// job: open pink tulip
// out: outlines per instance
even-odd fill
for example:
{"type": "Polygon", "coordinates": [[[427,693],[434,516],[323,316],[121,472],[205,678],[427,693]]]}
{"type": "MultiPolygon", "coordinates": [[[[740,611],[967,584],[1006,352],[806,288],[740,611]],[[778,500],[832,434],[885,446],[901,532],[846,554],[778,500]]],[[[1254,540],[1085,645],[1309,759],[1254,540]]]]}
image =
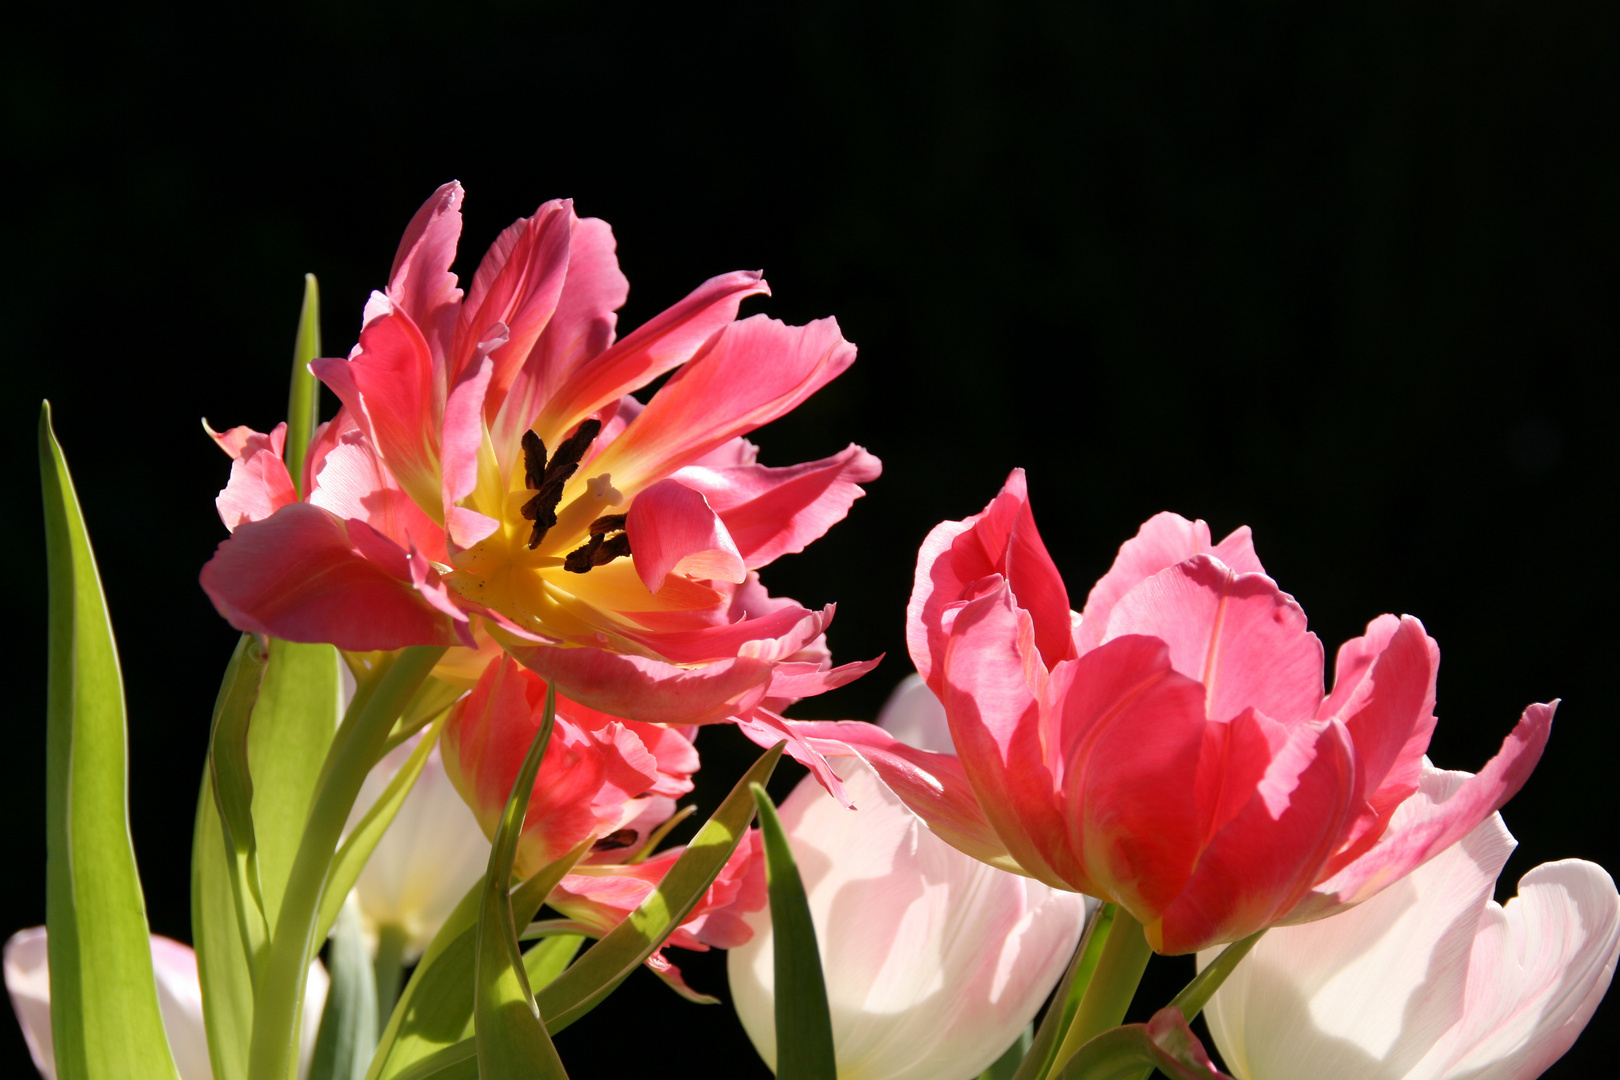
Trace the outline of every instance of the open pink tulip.
{"type": "MultiPolygon", "coordinates": [[[[1075,949],[1086,917],[1086,898],[987,866],[940,841],[855,758],[841,760],[844,788],[860,809],[847,810],[807,776],[779,809],[808,897],[829,998],[838,1075],[869,1080],[965,1080],[977,1076],[1011,1044],[1039,1010],[1075,949]]],[[[729,982],[738,1017],[767,1064],[776,1067],[773,944],[769,909],[748,916],[756,936],[728,953],[729,982]]],[[[920,748],[950,749],[943,711],[925,684],[911,676],[893,694],[879,722],[893,735],[920,748]]]]}
{"type": "MultiPolygon", "coordinates": [[[[202,1000],[195,954],[191,948],[160,935],[151,935],[152,960],[160,1011],[171,1052],[180,1080],[211,1080],[213,1075],[202,1011],[202,1000]]],[[[46,927],[35,927],[16,932],[4,946],[4,974],[6,986],[34,1062],[44,1080],[56,1080],[50,1009],[50,986],[46,927]]],[[[317,959],[310,967],[302,1027],[299,1077],[306,1076],[330,982],[326,970],[317,959]]]]}
{"type": "MultiPolygon", "coordinates": [[[[1230,1070],[1241,1080],[1290,1080],[1304,1075],[1348,1080],[1528,1080],[1541,1074],[1574,1043],[1609,986],[1620,950],[1620,896],[1608,874],[1590,862],[1567,860],[1538,866],[1520,879],[1519,895],[1501,907],[1492,898],[1497,878],[1514,844],[1499,815],[1491,815],[1454,846],[1357,908],[1308,925],[1276,928],[1263,937],[1217,992],[1205,1010],[1211,1032],[1230,1070]]],[[[1425,769],[1418,797],[1443,805],[1467,783],[1468,774],[1425,769]]]]}
{"type": "MultiPolygon", "coordinates": [[[[559,697],[555,725],[537,777],[518,847],[517,871],[528,877],[590,836],[605,859],[637,846],[674,812],[675,800],[690,790],[700,759],[689,738],[693,731],[608,716],[559,697]]],[[[546,682],[506,656],[490,664],[471,693],[453,706],[439,743],[445,770],[487,836],[493,836],[543,714],[546,682]]]]}
{"type": "MultiPolygon", "coordinates": [[[[821,461],[785,468],[761,466],[743,435],[794,408],[852,362],[856,353],[830,318],[796,328],[759,316],[736,320],[741,301],[769,290],[757,272],[720,276],[617,342],[615,312],[627,295],[609,226],[576,217],[569,200],[550,201],[503,232],[482,261],[465,297],[449,269],[459,236],[462,188],[452,182],[426,202],[405,231],[386,292],[372,295],[354,352],[310,365],[344,407],[313,439],[299,501],[282,460],[284,431],[264,435],[239,428],[214,436],[235,462],[218,507],[232,533],[202,572],[202,586],[233,626],[297,641],[325,641],[353,651],[416,645],[475,645],[474,623],[483,623],[515,657],[594,709],[647,721],[689,723],[723,718],[784,694],[771,686],[775,669],[819,636],[834,612],[765,599],[752,571],[820,536],[879,473],[879,461],[855,445],[821,461]],[[630,393],[674,371],[644,406],[630,393]]],[[[823,668],[790,676],[824,689],[865,670],[823,668]]]]}
{"type": "Polygon", "coordinates": [[[926,754],[906,747],[866,724],[788,724],[803,759],[854,748],[938,834],[967,853],[1047,882],[1118,902],[1142,923],[1153,948],[1173,955],[1232,941],[1272,924],[1313,920],[1361,902],[1457,841],[1518,790],[1538,759],[1550,729],[1553,705],[1531,705],[1497,755],[1443,805],[1414,798],[1433,725],[1438,648],[1415,618],[1382,616],[1339,651],[1332,693],[1323,693],[1323,651],[1298,605],[1265,574],[1244,528],[1215,545],[1205,524],[1164,513],[1148,521],[1091,591],[1082,614],[1071,612],[1065,587],[1035,528],[1020,470],[981,515],[937,526],[922,546],[909,612],[908,639],[914,663],[944,704],[958,754],[926,754]]]}

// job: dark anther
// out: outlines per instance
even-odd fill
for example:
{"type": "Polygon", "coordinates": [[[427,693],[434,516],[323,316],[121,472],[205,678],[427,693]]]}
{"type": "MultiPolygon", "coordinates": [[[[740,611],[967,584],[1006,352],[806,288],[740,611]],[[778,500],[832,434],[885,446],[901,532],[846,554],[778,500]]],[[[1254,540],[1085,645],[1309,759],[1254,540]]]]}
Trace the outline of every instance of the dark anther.
{"type": "Polygon", "coordinates": [[[605,851],[622,849],[633,845],[639,836],[635,829],[625,828],[603,836],[593,844],[593,851],[605,851]]]}
{"type": "Polygon", "coordinates": [[[525,433],[522,442],[525,453],[526,484],[537,493],[520,510],[523,517],[535,522],[528,546],[531,550],[537,547],[557,520],[556,512],[567,480],[575,473],[584,454],[601,430],[601,422],[593,418],[581,423],[573,435],[560,444],[549,462],[545,462],[543,442],[531,431],[525,433]]]}
{"type": "Polygon", "coordinates": [[[590,535],[600,535],[624,530],[626,523],[626,514],[609,514],[600,517],[591,523],[588,530],[590,535]]]}
{"type": "Polygon", "coordinates": [[[526,430],[523,435],[521,442],[524,453],[526,487],[532,490],[538,489],[543,482],[546,464],[546,450],[543,442],[533,430],[526,430]]]}
{"type": "Polygon", "coordinates": [[[619,532],[610,536],[599,533],[590,536],[586,543],[567,555],[564,562],[564,569],[571,572],[584,574],[594,567],[603,565],[619,557],[628,557],[631,553],[630,543],[627,534],[619,532]]]}

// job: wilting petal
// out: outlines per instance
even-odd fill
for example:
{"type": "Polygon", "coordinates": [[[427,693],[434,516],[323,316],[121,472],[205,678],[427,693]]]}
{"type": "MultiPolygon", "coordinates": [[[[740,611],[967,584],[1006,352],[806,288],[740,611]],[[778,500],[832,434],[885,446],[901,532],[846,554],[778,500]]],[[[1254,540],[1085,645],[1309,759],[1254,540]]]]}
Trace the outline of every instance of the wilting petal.
{"type": "Polygon", "coordinates": [[[1212,555],[1236,573],[1265,573],[1254,551],[1248,526],[1241,526],[1217,545],[1212,544],[1209,526],[1201,520],[1190,521],[1172,512],[1161,512],[1143,524],[1136,535],[1122,545],[1110,570],[1093,587],[1088,595],[1076,639],[1082,652],[1102,642],[1112,607],[1136,585],[1166,569],[1201,554],[1212,555]]]}
{"type": "MultiPolygon", "coordinates": [[[[779,809],[808,897],[828,993],[839,1074],[881,1080],[963,1080],[977,1075],[1005,1049],[1034,1015],[1071,956],[1085,919],[1086,899],[984,865],[934,837],[866,767],[844,757],[845,783],[859,810],[845,809],[807,776],[779,809]]],[[[766,1063],[775,1066],[773,943],[769,912],[763,908],[748,919],[756,935],[728,955],[729,982],[739,1017],[766,1063]]]]}
{"type": "Polygon", "coordinates": [[[748,571],[730,534],[703,494],[677,480],[671,479],[657,482],[637,495],[624,523],[637,573],[649,591],[657,592],[668,574],[678,574],[692,578],[742,582],[748,571]]]}
{"type": "Polygon", "coordinates": [[[790,411],[855,361],[855,347],[843,339],[835,319],[818,320],[802,327],[791,327],[761,315],[726,325],[697,355],[669,378],[626,431],[596,459],[592,469],[612,475],[624,490],[633,490],[655,478],[687,465],[716,447],[790,411]]]}
{"type": "Polygon", "coordinates": [[[783,554],[797,553],[847,514],[852,502],[864,493],[858,485],[878,478],[881,466],[877,458],[853,444],[834,457],[787,468],[770,468],[751,463],[729,468],[690,466],[677,472],[674,479],[702,494],[720,517],[749,569],[764,566],[783,554]]]}
{"type": "Polygon", "coordinates": [[[330,642],[349,650],[395,649],[409,645],[447,645],[459,643],[455,620],[426,599],[413,580],[410,555],[360,521],[346,522],[306,502],[285,506],[269,519],[242,526],[225,541],[202,571],[201,584],[219,611],[237,628],[292,640],[330,642]]]}

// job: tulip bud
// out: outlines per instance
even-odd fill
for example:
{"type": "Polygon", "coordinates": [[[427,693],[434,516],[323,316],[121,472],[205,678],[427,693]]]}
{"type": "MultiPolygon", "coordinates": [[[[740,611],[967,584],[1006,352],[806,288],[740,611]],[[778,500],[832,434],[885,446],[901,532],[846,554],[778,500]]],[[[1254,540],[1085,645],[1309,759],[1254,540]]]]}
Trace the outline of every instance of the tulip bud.
{"type": "MultiPolygon", "coordinates": [[[[829,999],[839,1076],[871,1080],[967,1080],[994,1062],[1031,1020],[1061,974],[1078,941],[1086,914],[1087,898],[992,868],[954,849],[935,836],[855,758],[836,762],[855,811],[844,808],[808,776],[779,808],[807,892],[829,999]]],[[[747,917],[755,936],[728,954],[728,973],[736,1010],[761,1057],[775,1069],[773,942],[768,908],[747,917]]],[[[950,748],[943,711],[928,688],[912,676],[891,697],[880,722],[892,731],[933,748],[950,748]]]]}
{"type": "MultiPolygon", "coordinates": [[[[202,1000],[195,953],[191,948],[160,935],[151,935],[152,957],[160,1014],[180,1080],[212,1080],[212,1071],[202,1011],[202,1000]]],[[[51,1026],[47,934],[45,926],[17,931],[4,946],[4,980],[35,1065],[45,1080],[55,1080],[56,1072],[51,1026]]],[[[330,982],[325,969],[317,959],[310,967],[303,1013],[299,1078],[307,1076],[310,1059],[330,982]]]]}
{"type": "MultiPolygon", "coordinates": [[[[1537,866],[1520,880],[1519,895],[1502,907],[1492,900],[1495,880],[1516,843],[1494,813],[1454,846],[1356,908],[1317,922],[1269,930],[1205,1008],[1209,1027],[1230,1072],[1241,1080],[1288,1080],[1301,1076],[1331,1076],[1338,1080],[1528,1080],[1547,1069],[1576,1040],[1608,987],[1620,949],[1620,896],[1608,874],[1591,862],[1568,860],[1537,866]]],[[[1443,803],[1470,774],[1429,769],[1422,776],[1421,791],[1443,803]]],[[[1220,950],[1199,953],[1200,967],[1210,962],[1220,950]]]]}

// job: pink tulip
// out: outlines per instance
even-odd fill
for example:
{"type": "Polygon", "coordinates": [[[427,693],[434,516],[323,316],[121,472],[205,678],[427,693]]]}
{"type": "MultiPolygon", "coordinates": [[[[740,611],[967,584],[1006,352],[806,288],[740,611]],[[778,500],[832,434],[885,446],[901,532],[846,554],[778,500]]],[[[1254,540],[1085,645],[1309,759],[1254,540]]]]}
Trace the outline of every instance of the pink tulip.
{"type": "MultiPolygon", "coordinates": [[[[520,876],[529,876],[589,837],[596,837],[600,857],[609,859],[644,842],[651,831],[673,813],[676,799],[690,790],[700,759],[690,740],[691,731],[607,716],[559,697],[555,725],[536,781],[519,843],[517,865],[520,876]]],[[[454,705],[439,742],[445,771],[488,837],[494,834],[529,747],[541,722],[547,684],[507,656],[490,664],[470,694],[454,705]]]]}
{"type": "MultiPolygon", "coordinates": [[[[1539,865],[1520,880],[1519,895],[1502,907],[1492,900],[1497,878],[1515,843],[1495,813],[1434,859],[1357,908],[1307,925],[1274,929],[1259,941],[1210,1001],[1205,1017],[1229,1069],[1241,1080],[1286,1080],[1307,1074],[1354,1080],[1528,1080],[1539,1075],[1569,1048],[1588,1022],[1610,982],[1620,953],[1620,895],[1603,868],[1577,859],[1539,865]]],[[[1467,782],[1468,774],[1425,769],[1419,791],[1431,801],[1443,802],[1467,782]]]]}
{"type": "MultiPolygon", "coordinates": [[[[179,1080],[210,1080],[213,1075],[202,1011],[202,998],[195,954],[191,948],[160,935],[151,935],[152,960],[160,1012],[179,1080]]],[[[18,931],[4,945],[4,980],[35,1066],[45,1080],[56,1080],[51,1020],[47,935],[45,926],[18,931]]],[[[310,967],[301,1035],[299,1077],[306,1076],[330,982],[325,969],[317,959],[310,967]]]]}
{"type": "Polygon", "coordinates": [[[922,546],[909,612],[908,638],[913,660],[945,706],[958,755],[915,752],[866,724],[786,724],[801,760],[855,748],[939,835],[969,854],[1046,882],[1117,902],[1141,922],[1154,949],[1174,955],[1234,940],[1275,923],[1314,920],[1361,902],[1457,841],[1517,791],[1538,759],[1551,725],[1553,705],[1531,705],[1494,759],[1442,805],[1422,797],[1417,784],[1433,725],[1438,647],[1413,617],[1382,616],[1339,650],[1334,690],[1323,694],[1323,653],[1299,606],[1263,572],[1245,528],[1214,545],[1204,523],[1161,513],[1126,543],[1077,616],[1034,524],[1020,470],[981,515],[937,526],[922,546]]]}
{"type": "MultiPolygon", "coordinates": [[[[482,623],[515,657],[593,708],[646,721],[687,723],[720,719],[784,694],[772,685],[777,668],[819,637],[834,612],[764,599],[752,571],[820,536],[879,473],[878,460],[856,445],[818,462],[783,469],[761,466],[743,435],[792,409],[851,364],[856,353],[830,318],[796,328],[759,316],[736,320],[739,303],[769,289],[757,272],[719,276],[618,342],[615,311],[628,293],[607,224],[576,217],[569,200],[550,201],[498,237],[463,294],[449,270],[460,231],[461,186],[451,182],[425,204],[406,229],[386,292],[373,294],[353,353],[310,365],[344,405],[309,448],[299,501],[282,460],[283,429],[268,436],[237,428],[215,437],[234,462],[218,508],[232,533],[202,572],[202,585],[225,617],[239,628],[354,650],[476,644],[474,630],[482,623]],[[674,371],[644,406],[630,393],[674,371]]],[[[863,667],[788,673],[813,691],[854,677],[863,667]]]]}

